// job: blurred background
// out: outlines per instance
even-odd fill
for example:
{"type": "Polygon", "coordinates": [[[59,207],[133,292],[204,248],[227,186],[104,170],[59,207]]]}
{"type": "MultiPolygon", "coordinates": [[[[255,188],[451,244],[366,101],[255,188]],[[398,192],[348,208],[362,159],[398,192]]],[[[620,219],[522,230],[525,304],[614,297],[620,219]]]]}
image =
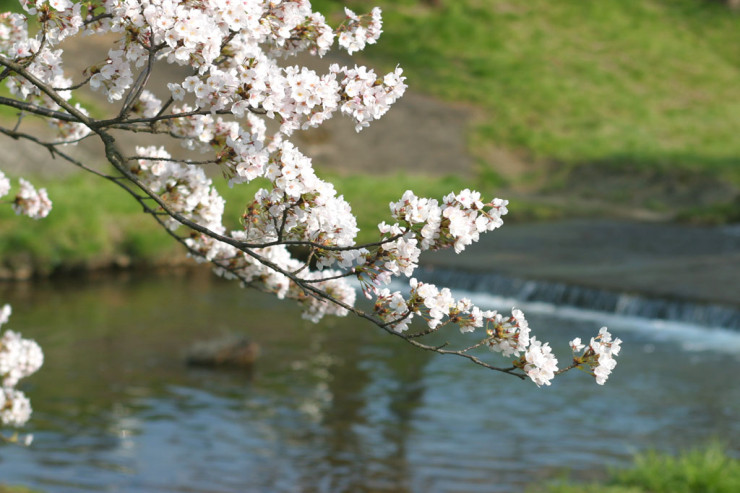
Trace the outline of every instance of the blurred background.
{"type": "MultiPolygon", "coordinates": [[[[511,200],[504,226],[461,255],[425,255],[422,277],[451,287],[489,309],[522,308],[563,362],[570,357],[566,341],[577,335],[587,339],[604,324],[626,342],[614,376],[602,389],[586,374],[568,374],[546,390],[491,374],[454,359],[418,354],[355,320],[330,320],[316,326],[299,322],[299,314],[286,305],[217,281],[189,267],[181,251],[119,190],[63,168],[43,151],[4,141],[0,169],[30,178],[48,190],[55,208],[44,222],[15,217],[8,207],[0,212],[0,288],[15,312],[8,327],[38,340],[47,353],[47,364],[25,387],[36,409],[30,428],[38,438],[32,448],[0,447],[0,483],[43,491],[341,491],[428,492],[593,491],[623,492],[734,491],[740,489],[740,223],[740,6],[733,0],[526,0],[458,0],[312,1],[333,26],[344,20],[344,4],[361,14],[382,6],[385,33],[354,60],[335,50],[320,62],[302,56],[295,64],[364,63],[381,73],[402,66],[409,91],[381,120],[359,133],[339,115],[319,129],[298,133],[294,140],[352,205],[362,229],[359,241],[374,241],[377,222],[388,219],[387,205],[408,190],[436,198],[465,188],[511,200]],[[184,367],[183,354],[194,341],[234,332],[250,336],[263,351],[251,371],[215,372],[184,367]],[[643,456],[635,470],[632,455],[652,450],[665,455],[643,456]],[[665,458],[700,450],[674,463],[665,458]],[[570,481],[598,482],[574,486],[570,481]]],[[[228,201],[227,219],[234,228],[253,189],[217,185],[228,201]]],[[[88,54],[84,38],[67,47],[70,53],[88,54]]],[[[13,126],[15,112],[0,108],[2,124],[13,126]]],[[[104,114],[105,105],[90,94],[88,106],[104,114]]]]}
{"type": "MultiPolygon", "coordinates": [[[[707,225],[729,224],[740,221],[740,132],[738,11],[725,2],[704,0],[636,0],[595,2],[530,0],[526,2],[405,0],[384,2],[320,0],[312,3],[334,26],[342,22],[344,3],[361,13],[379,4],[384,10],[384,32],[380,41],[359,54],[359,60],[382,72],[402,66],[410,91],[386,116],[359,134],[340,116],[319,129],[300,133],[293,138],[314,160],[315,167],[350,200],[363,228],[359,240],[375,240],[375,226],[387,213],[387,204],[410,188],[421,194],[438,197],[467,186],[511,201],[508,223],[582,217],[619,218],[707,225]]],[[[93,257],[127,256],[133,261],[173,255],[169,240],[135,212],[137,207],[117,204],[121,195],[88,178],[68,175],[68,168],[50,161],[45,151],[12,145],[3,164],[12,171],[36,170],[63,208],[46,224],[31,225],[34,234],[5,225],[0,252],[7,268],[19,249],[31,253],[35,269],[46,272],[93,257]],[[101,203],[100,210],[77,214],[91,198],[101,203]],[[32,242],[43,231],[54,231],[50,242],[32,242]],[[112,222],[117,234],[108,234],[112,222]]],[[[77,40],[68,46],[72,79],[82,77],[80,61],[105,59],[104,46],[87,46],[77,40]]],[[[335,50],[319,62],[305,56],[296,61],[320,68],[334,62],[349,64],[356,62],[335,50]]],[[[239,217],[247,191],[231,191],[223,184],[223,192],[233,204],[228,216],[239,217]]],[[[94,92],[85,103],[95,112],[104,114],[105,104],[94,92]]],[[[13,110],[2,109],[7,120],[15,117],[13,110]]]]}

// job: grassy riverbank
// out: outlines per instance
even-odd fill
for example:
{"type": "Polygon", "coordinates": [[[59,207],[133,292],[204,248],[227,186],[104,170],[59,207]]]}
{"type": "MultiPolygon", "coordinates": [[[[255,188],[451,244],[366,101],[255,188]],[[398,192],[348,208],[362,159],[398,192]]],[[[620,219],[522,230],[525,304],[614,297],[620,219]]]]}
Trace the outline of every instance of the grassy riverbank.
{"type": "MultiPolygon", "coordinates": [[[[162,263],[183,257],[183,251],[151,218],[142,213],[136,202],[112,184],[89,175],[76,174],[60,179],[31,179],[39,187],[46,187],[55,207],[47,218],[37,221],[24,217],[16,217],[10,207],[0,207],[0,253],[2,276],[26,277],[32,273],[47,274],[60,270],[88,269],[99,266],[162,263]]],[[[405,190],[412,189],[419,195],[440,198],[452,191],[458,191],[469,186],[465,179],[452,176],[436,178],[399,174],[392,178],[358,175],[345,176],[333,175],[328,177],[351,203],[361,229],[358,239],[362,242],[375,241],[377,237],[377,225],[380,221],[389,220],[388,209],[389,202],[398,200],[405,190]]],[[[216,185],[227,201],[225,222],[229,228],[239,229],[239,217],[259,185],[251,184],[230,188],[221,180],[216,180],[216,185]]],[[[561,215],[562,211],[556,207],[544,206],[516,201],[508,221],[552,218],[561,215]]],[[[491,196],[493,190],[486,190],[482,190],[491,196]]]]}
{"type": "Polygon", "coordinates": [[[633,466],[629,468],[611,470],[608,479],[601,483],[578,483],[569,481],[555,482],[529,489],[531,493],[541,492],[554,493],[732,493],[740,491],[740,460],[729,457],[721,446],[715,443],[704,448],[688,451],[676,456],[653,452],[638,454],[635,458],[633,466]]]}
{"type": "Polygon", "coordinates": [[[140,260],[156,260],[173,252],[174,246],[164,233],[157,229],[153,220],[143,215],[135,202],[114,186],[91,176],[76,174],[62,179],[54,180],[32,179],[38,187],[46,187],[54,206],[48,218],[38,221],[24,217],[16,217],[10,207],[0,207],[0,257],[7,268],[13,271],[30,267],[38,273],[49,273],[62,266],[70,269],[106,264],[117,258],[123,262],[125,257],[140,260]]]}
{"type": "MultiPolygon", "coordinates": [[[[423,0],[314,0],[313,5],[328,16],[333,24],[341,23],[344,3],[363,13],[376,4],[385,8],[384,36],[361,55],[387,69],[401,63],[411,88],[463,105],[476,116],[467,136],[469,149],[476,160],[475,177],[420,177],[403,170],[392,178],[365,174],[328,176],[351,203],[361,226],[360,241],[374,241],[377,222],[387,219],[387,204],[411,188],[419,195],[436,197],[468,187],[513,200],[507,221],[602,215],[717,223],[740,221],[740,85],[740,44],[735,43],[740,16],[716,2],[697,0],[606,0],[595,6],[576,0],[532,0],[526,3],[501,0],[423,0]]],[[[29,265],[42,274],[59,268],[111,263],[156,262],[182,253],[124,194],[111,185],[81,176],[37,184],[48,188],[56,207],[48,219],[40,222],[14,217],[8,207],[0,208],[0,257],[7,271],[29,265]]],[[[219,185],[229,204],[230,227],[238,227],[237,219],[256,186],[232,189],[219,185]]],[[[372,143],[357,152],[372,152],[372,143]]],[[[448,128],[441,131],[462,132],[462,128],[448,128]]]]}
{"type": "Polygon", "coordinates": [[[18,486],[2,485],[0,483],[0,493],[40,493],[39,490],[33,490],[22,486],[18,486]]]}

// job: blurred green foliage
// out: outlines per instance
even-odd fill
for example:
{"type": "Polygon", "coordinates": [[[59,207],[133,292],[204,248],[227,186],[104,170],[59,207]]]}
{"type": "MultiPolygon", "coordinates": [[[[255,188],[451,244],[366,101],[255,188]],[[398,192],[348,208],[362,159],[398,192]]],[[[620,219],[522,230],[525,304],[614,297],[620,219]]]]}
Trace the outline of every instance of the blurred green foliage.
{"type": "MultiPolygon", "coordinates": [[[[363,13],[376,4],[384,8],[384,36],[361,54],[387,70],[400,63],[412,88],[455,101],[468,101],[482,110],[469,140],[474,151],[490,144],[508,148],[536,160],[559,163],[562,168],[586,166],[638,175],[641,168],[667,174],[676,169],[707,173],[740,186],[740,44],[737,37],[740,17],[718,3],[701,0],[607,0],[585,3],[580,0],[442,0],[435,2],[415,0],[316,0],[312,3],[335,25],[342,21],[344,3],[363,13]]],[[[57,182],[36,183],[47,187],[56,206],[48,219],[40,222],[14,216],[8,207],[0,208],[0,257],[6,265],[30,262],[42,271],[123,255],[135,260],[164,258],[182,251],[122,192],[94,178],[77,176],[57,182]]],[[[352,204],[361,228],[360,241],[375,241],[377,222],[388,218],[388,203],[398,199],[407,188],[420,195],[441,198],[444,194],[471,186],[467,180],[453,176],[437,178],[400,174],[394,177],[325,175],[352,204]]],[[[686,208],[678,217],[687,221],[717,223],[739,220],[740,202],[732,201],[686,208]]],[[[526,200],[513,203],[507,221],[557,218],[573,212],[572,206],[557,206],[526,200]]],[[[230,188],[218,185],[227,200],[226,226],[238,229],[238,219],[259,184],[230,188]]],[[[487,197],[508,184],[485,159],[478,157],[476,188],[487,197]]],[[[646,207],[658,210],[666,206],[658,200],[646,207]]],[[[551,188],[558,187],[558,175],[549,179],[551,188]]],[[[4,8],[17,2],[0,0],[4,8]]]]}
{"type": "Polygon", "coordinates": [[[740,490],[740,460],[729,456],[721,444],[714,442],[704,447],[684,452],[676,456],[650,451],[636,455],[633,466],[629,468],[610,471],[610,478],[603,483],[581,484],[567,481],[538,486],[530,491],[554,493],[734,493],[740,490]]]}
{"type": "Polygon", "coordinates": [[[21,12],[22,9],[18,0],[0,0],[0,11],[4,12],[8,11],[17,12],[21,12]]]}

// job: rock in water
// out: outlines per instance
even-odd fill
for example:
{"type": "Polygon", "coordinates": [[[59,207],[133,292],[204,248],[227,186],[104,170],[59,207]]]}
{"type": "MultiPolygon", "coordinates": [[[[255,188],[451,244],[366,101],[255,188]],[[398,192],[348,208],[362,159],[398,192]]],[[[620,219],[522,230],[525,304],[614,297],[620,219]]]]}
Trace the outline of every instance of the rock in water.
{"type": "Polygon", "coordinates": [[[244,336],[238,335],[227,335],[216,339],[196,342],[191,346],[186,355],[186,363],[190,366],[208,367],[215,368],[221,367],[226,368],[252,368],[259,354],[259,345],[244,336]]]}

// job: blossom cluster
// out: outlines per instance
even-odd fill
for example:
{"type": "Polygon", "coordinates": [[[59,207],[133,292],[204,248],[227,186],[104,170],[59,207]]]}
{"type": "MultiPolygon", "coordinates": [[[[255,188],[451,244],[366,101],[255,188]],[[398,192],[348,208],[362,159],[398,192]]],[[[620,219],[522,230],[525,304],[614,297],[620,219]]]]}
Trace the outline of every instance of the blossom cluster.
{"type": "Polygon", "coordinates": [[[506,317],[496,312],[491,315],[487,316],[489,325],[486,331],[489,337],[487,344],[492,351],[501,352],[503,356],[518,355],[527,348],[530,342],[530,329],[528,323],[521,310],[513,309],[510,317],[506,317]]]}
{"type": "Polygon", "coordinates": [[[377,7],[373,8],[369,16],[359,16],[349,9],[345,7],[346,22],[340,29],[338,42],[341,47],[345,48],[350,55],[355,51],[359,51],[365,48],[366,44],[372,44],[376,43],[382,31],[382,27],[381,10],[377,7]]]}
{"type": "Polygon", "coordinates": [[[485,314],[487,328],[486,332],[488,337],[485,341],[488,347],[493,351],[499,352],[506,356],[520,357],[513,362],[515,366],[521,368],[533,382],[539,386],[550,385],[558,370],[558,361],[552,353],[549,343],[543,343],[534,336],[530,336],[530,327],[521,310],[512,308],[511,316],[507,317],[495,312],[485,314]]]}
{"type": "MultiPolygon", "coordinates": [[[[263,204],[256,199],[249,209],[255,214],[245,214],[245,230],[227,232],[222,222],[224,200],[217,192],[201,168],[182,164],[174,160],[164,149],[153,147],[136,147],[137,158],[131,169],[152,192],[159,197],[172,212],[213,232],[243,243],[254,241],[266,243],[275,242],[280,234],[285,234],[287,238],[302,238],[305,232],[317,230],[316,225],[309,227],[306,222],[337,219],[330,206],[325,211],[316,204],[305,214],[300,214],[301,208],[281,207],[284,190],[274,191],[275,203],[263,204]],[[275,216],[289,218],[281,228],[274,223],[275,216]]],[[[244,285],[250,285],[273,293],[281,298],[296,298],[304,307],[304,316],[316,322],[326,314],[346,315],[346,309],[305,294],[289,277],[266,264],[266,262],[289,272],[302,270],[305,264],[292,258],[284,244],[252,248],[250,254],[232,245],[201,234],[195,234],[185,240],[196,260],[214,262],[216,273],[225,277],[241,280],[244,285]]],[[[355,292],[344,279],[332,279],[321,282],[322,277],[335,277],[339,272],[326,270],[322,272],[307,272],[302,274],[302,279],[314,282],[316,286],[350,306],[354,304],[355,292]]],[[[333,187],[326,198],[314,191],[314,203],[320,198],[325,206],[334,202],[333,187]]],[[[164,221],[170,229],[177,229],[182,223],[169,215],[164,221]]],[[[256,196],[269,200],[270,193],[263,189],[256,196]]],[[[274,179],[285,186],[290,180],[280,180],[281,175],[278,171],[274,179]]],[[[313,239],[326,243],[328,236],[313,239]]],[[[304,173],[313,172],[309,166],[304,173]]],[[[352,237],[357,230],[354,226],[352,237]]]]}
{"type": "MultiPolygon", "coordinates": [[[[227,232],[222,223],[224,203],[201,168],[184,165],[174,160],[164,149],[153,147],[136,147],[137,158],[131,169],[145,186],[162,200],[170,211],[211,231],[242,243],[258,242],[248,253],[222,241],[216,241],[206,235],[193,235],[185,241],[197,259],[215,262],[217,274],[275,293],[279,297],[296,298],[304,307],[304,316],[316,322],[326,314],[346,315],[347,309],[306,294],[292,279],[265,263],[277,266],[284,272],[301,272],[301,281],[312,283],[330,296],[349,306],[354,305],[355,292],[345,279],[334,279],[340,272],[327,269],[320,271],[304,270],[306,264],[292,257],[281,240],[301,240],[325,246],[351,245],[357,230],[355,219],[343,198],[337,196],[332,185],[317,179],[308,160],[286,141],[276,162],[270,164],[266,173],[274,183],[273,190],[260,189],[244,215],[245,230],[227,232]]],[[[329,251],[317,261],[321,268],[338,261],[350,266],[357,252],[350,251],[329,251]]],[[[165,221],[169,229],[177,229],[182,223],[170,215],[165,221]]]]}
{"type": "Polygon", "coordinates": [[[535,336],[530,339],[530,346],[522,358],[519,363],[530,378],[533,381],[539,386],[546,385],[550,385],[551,381],[555,376],[557,369],[557,360],[554,356],[548,343],[543,343],[537,340],[535,336]]]}
{"type": "Polygon", "coordinates": [[[508,212],[508,200],[496,199],[488,203],[483,203],[479,192],[466,189],[457,194],[452,193],[444,197],[441,204],[433,199],[415,197],[413,192],[407,190],[399,202],[390,204],[392,216],[398,221],[413,230],[422,250],[430,249],[434,250],[453,246],[457,254],[462,252],[465,247],[478,240],[481,233],[492,231],[503,225],[502,216],[508,212]]]}
{"type": "MultiPolygon", "coordinates": [[[[65,77],[62,65],[62,50],[52,48],[67,37],[77,34],[83,23],[80,3],[73,3],[68,0],[54,0],[47,4],[44,0],[21,0],[22,7],[30,14],[37,14],[39,22],[44,28],[41,35],[29,36],[28,23],[25,15],[14,13],[0,13],[0,55],[22,64],[29,75],[50,87],[57,88],[56,94],[60,100],[68,101],[72,95],[71,91],[66,89],[72,85],[71,78],[65,77]]],[[[23,101],[58,112],[61,108],[57,101],[25,76],[11,75],[5,78],[10,93],[23,101]]],[[[78,139],[90,132],[77,122],[53,119],[49,119],[49,124],[53,130],[57,131],[62,139],[78,139]]],[[[78,103],[75,110],[85,113],[78,103]]]]}
{"type": "MultiPolygon", "coordinates": [[[[52,209],[52,203],[48,196],[46,189],[42,188],[38,190],[27,180],[19,178],[20,189],[12,202],[12,206],[17,215],[25,215],[34,219],[40,219],[46,217],[52,209]]],[[[0,170],[0,198],[6,195],[10,192],[11,186],[10,181],[4,173],[0,170]]]]}
{"type": "MultiPolygon", "coordinates": [[[[195,97],[195,107],[230,111],[239,118],[247,111],[262,110],[271,118],[277,115],[281,122],[280,132],[288,136],[296,129],[320,125],[338,109],[356,119],[358,129],[380,117],[405,89],[400,68],[383,78],[362,67],[351,69],[333,64],[328,74],[320,75],[305,67],[279,66],[274,55],[290,55],[306,49],[323,56],[334,41],[334,34],[321,15],[311,11],[310,3],[305,1],[264,2],[259,0],[191,2],[186,4],[167,1],[129,1],[111,7],[114,20],[110,30],[136,34],[136,39],[110,51],[104,65],[92,68],[91,86],[103,89],[111,101],[119,100],[134,81],[134,70],[147,64],[153,46],[159,46],[155,56],[170,63],[192,66],[197,71],[180,82],[170,82],[168,87],[174,100],[183,100],[189,93],[195,97]],[[218,58],[227,51],[230,56],[218,58]],[[263,46],[273,46],[266,52],[263,46]]],[[[380,33],[380,9],[374,9],[367,26],[363,27],[357,15],[341,28],[340,45],[351,35],[353,49],[375,40],[380,33]]]]}
{"type": "MultiPolygon", "coordinates": [[[[0,337],[0,378],[2,378],[2,385],[0,389],[0,424],[17,427],[24,425],[31,416],[31,407],[30,402],[23,392],[15,388],[19,380],[32,374],[38,370],[43,363],[43,354],[40,347],[34,341],[22,338],[20,334],[7,330],[0,337]]],[[[8,321],[11,313],[11,307],[6,304],[0,310],[0,327],[8,321]]]]}
{"type": "Polygon", "coordinates": [[[606,327],[602,327],[595,338],[591,338],[590,342],[587,346],[582,343],[580,338],[576,338],[569,343],[574,354],[574,363],[587,366],[591,369],[592,374],[595,378],[597,384],[603,385],[617,364],[615,358],[619,353],[621,349],[621,340],[618,338],[613,338],[606,327]],[[583,351],[580,356],[575,355],[577,353],[583,351]]]}
{"type": "MultiPolygon", "coordinates": [[[[225,202],[212,185],[211,179],[207,178],[202,168],[193,166],[186,166],[172,159],[168,152],[164,148],[150,147],[136,147],[136,155],[144,157],[137,160],[131,171],[141,177],[141,182],[163,200],[171,211],[197,223],[218,233],[222,233],[224,229],[221,223],[225,202]]],[[[170,229],[175,229],[180,226],[180,222],[169,216],[165,221],[170,229]]]]}
{"type": "MultiPolygon", "coordinates": [[[[342,196],[338,196],[333,185],[317,177],[311,165],[311,160],[302,154],[290,142],[284,142],[265,168],[265,175],[273,184],[272,189],[260,189],[255,195],[254,201],[248,206],[244,219],[246,233],[252,238],[304,241],[327,247],[349,247],[354,245],[354,239],[358,231],[356,220],[349,205],[342,196]]],[[[350,250],[325,250],[316,265],[320,268],[330,266],[337,260],[343,266],[349,266],[358,254],[350,250]]]]}
{"type": "Polygon", "coordinates": [[[375,306],[375,312],[396,331],[401,332],[408,330],[414,315],[420,315],[425,319],[430,330],[434,330],[447,323],[455,323],[462,333],[474,332],[477,328],[486,327],[486,335],[482,341],[491,351],[498,352],[506,357],[513,356],[517,358],[513,363],[515,367],[521,368],[537,386],[549,385],[558,370],[557,361],[548,343],[539,342],[534,336],[530,337],[530,329],[528,323],[521,310],[513,309],[510,317],[506,317],[494,310],[482,310],[466,298],[456,300],[448,288],[439,289],[435,285],[410,279],[410,294],[407,299],[400,291],[392,292],[387,289],[380,290],[375,306]]]}
{"type": "Polygon", "coordinates": [[[479,240],[481,233],[494,230],[503,224],[502,216],[506,214],[508,201],[499,198],[484,204],[480,199],[480,193],[466,189],[457,194],[451,193],[444,197],[441,204],[435,199],[417,197],[412,191],[406,191],[400,200],[390,204],[391,215],[397,222],[391,225],[382,222],[378,227],[384,241],[380,249],[362,252],[364,263],[355,269],[367,296],[374,294],[384,285],[388,284],[393,276],[404,275],[410,278],[418,265],[419,257],[423,251],[453,247],[458,254],[472,243],[479,240]]]}

